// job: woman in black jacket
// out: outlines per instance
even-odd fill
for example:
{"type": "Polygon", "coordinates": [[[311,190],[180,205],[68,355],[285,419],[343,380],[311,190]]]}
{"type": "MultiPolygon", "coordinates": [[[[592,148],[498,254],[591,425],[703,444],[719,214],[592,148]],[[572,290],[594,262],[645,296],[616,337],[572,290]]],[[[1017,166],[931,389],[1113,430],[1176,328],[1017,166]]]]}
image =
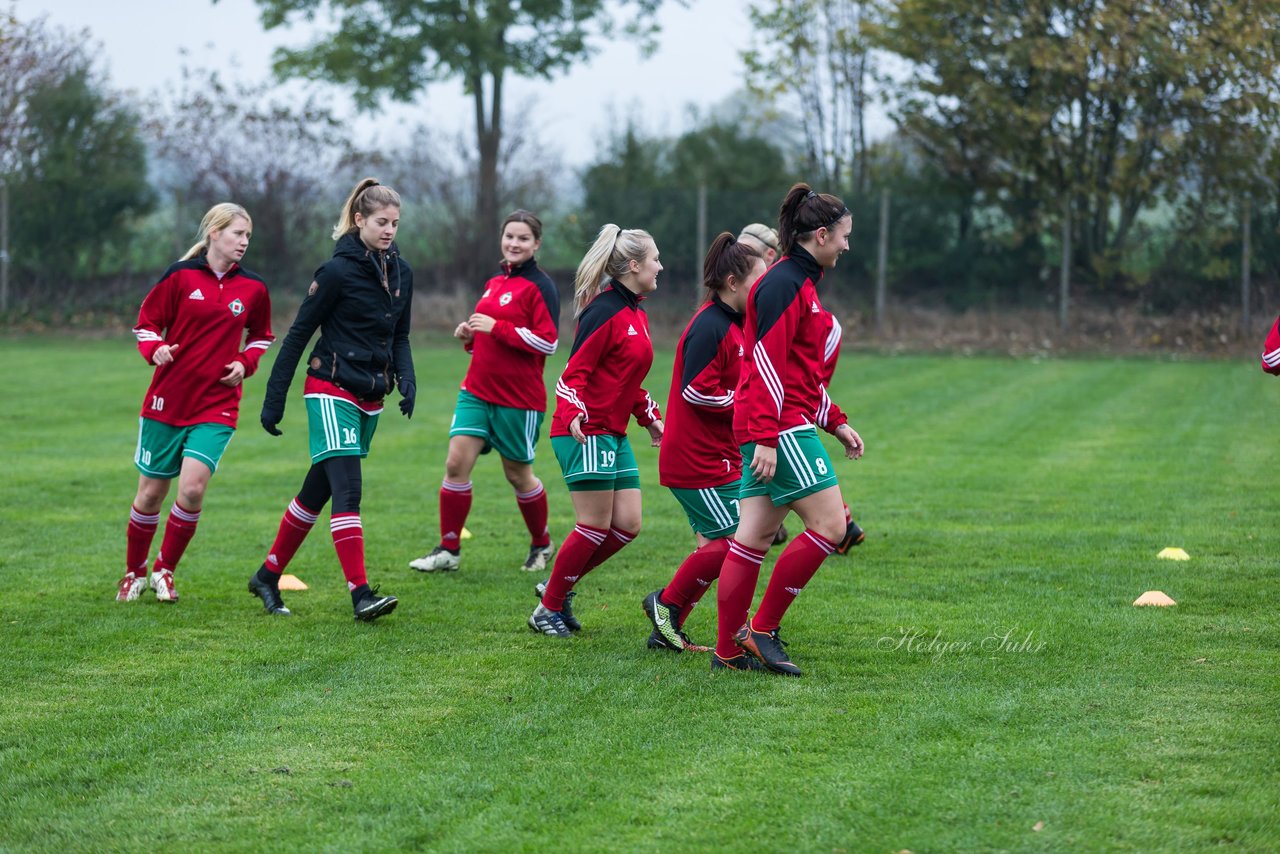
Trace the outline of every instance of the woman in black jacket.
{"type": "Polygon", "coordinates": [[[332,498],[330,527],[337,554],[350,591],[356,620],[369,621],[395,610],[397,599],[370,589],[366,579],[362,526],[359,511],[362,484],[360,459],[367,456],[386,393],[398,387],[401,413],[410,418],[417,388],[408,338],[413,285],[412,272],[393,242],[400,219],[400,198],[395,191],[367,177],[349,195],[333,235],[337,242],[333,258],[319,268],[282,346],[268,382],[261,417],[263,428],[278,437],[288,389],[302,352],[318,327],[321,333],[309,358],[304,393],[308,416],[312,465],[300,490],[286,510],[274,542],[262,566],[249,582],[249,591],[260,598],[269,614],[290,615],[279,594],[279,578],[326,504],[332,498]]]}

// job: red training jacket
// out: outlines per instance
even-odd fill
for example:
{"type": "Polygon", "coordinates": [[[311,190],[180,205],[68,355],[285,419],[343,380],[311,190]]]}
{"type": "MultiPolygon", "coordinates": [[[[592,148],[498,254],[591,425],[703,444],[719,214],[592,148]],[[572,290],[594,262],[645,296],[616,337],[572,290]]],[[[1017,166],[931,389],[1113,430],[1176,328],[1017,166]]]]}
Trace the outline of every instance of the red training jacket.
{"type": "Polygon", "coordinates": [[[639,307],[640,297],[612,279],[602,292],[589,303],[578,319],[573,348],[565,368],[556,385],[556,406],[550,431],[552,437],[570,435],[569,424],[578,414],[584,415],[582,430],[585,435],[626,435],[628,416],[634,415],[639,424],[646,427],[662,417],[658,405],[641,385],[652,364],[653,352],[645,312],[639,307]]]}
{"type": "Polygon", "coordinates": [[[1261,359],[1262,370],[1273,375],[1280,375],[1280,318],[1276,319],[1266,339],[1261,359]]]}
{"type": "MultiPolygon", "coordinates": [[[[735,401],[734,432],[739,445],[751,442],[775,448],[779,433],[815,423],[824,399],[823,375],[829,330],[815,286],[824,272],[812,255],[797,244],[790,253],[777,261],[753,286],[748,296],[744,333],[744,363],[735,401]]],[[[839,410],[830,411],[829,398],[824,428],[832,433],[847,420],[839,410]]]]}
{"type": "Polygon", "coordinates": [[[831,423],[837,427],[848,420],[846,415],[831,399],[828,392],[839,358],[842,329],[838,321],[832,313],[824,309],[822,313],[822,323],[827,329],[824,346],[824,359],[821,379],[821,400],[814,419],[817,425],[834,432],[835,427],[827,427],[831,423]]]}
{"type": "Polygon", "coordinates": [[[474,312],[493,316],[496,324],[490,334],[477,333],[465,348],[472,356],[469,369],[460,387],[487,403],[526,410],[545,412],[547,401],[544,379],[545,357],[554,353],[558,342],[559,294],[552,280],[531,259],[515,268],[503,263],[503,272],[488,281],[474,312]]]}
{"type": "Polygon", "coordinates": [[[230,387],[219,383],[232,361],[244,364],[246,380],[256,372],[261,356],[275,339],[270,327],[271,307],[268,290],[260,277],[234,263],[220,282],[203,255],[173,264],[143,300],[134,334],[140,354],[149,364],[156,349],[163,344],[179,346],[171,363],[156,367],[141,410],[141,416],[178,427],[202,423],[216,423],[236,427],[243,384],[230,387]],[[241,346],[246,329],[249,339],[241,346]]]}
{"type": "Polygon", "coordinates": [[[743,358],[743,315],[728,306],[717,296],[701,307],[688,324],[676,348],[663,440],[659,452],[660,484],[671,488],[698,489],[721,486],[741,478],[741,456],[733,432],[734,399],[743,358]]]}

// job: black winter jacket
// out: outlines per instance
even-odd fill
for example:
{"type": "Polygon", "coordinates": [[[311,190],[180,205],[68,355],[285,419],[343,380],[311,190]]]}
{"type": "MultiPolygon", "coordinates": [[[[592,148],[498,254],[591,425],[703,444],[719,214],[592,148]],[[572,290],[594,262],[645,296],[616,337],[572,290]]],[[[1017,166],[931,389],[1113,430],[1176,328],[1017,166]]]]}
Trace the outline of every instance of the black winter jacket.
{"type": "Polygon", "coordinates": [[[308,361],[308,374],[337,384],[362,399],[379,400],[396,387],[397,379],[416,383],[409,341],[413,281],[411,267],[401,259],[395,243],[386,253],[368,249],[354,232],[339,238],[333,257],[316,271],[314,279],[283,342],[267,385],[263,409],[283,411],[285,399],[301,354],[317,328],[321,333],[308,361]]]}

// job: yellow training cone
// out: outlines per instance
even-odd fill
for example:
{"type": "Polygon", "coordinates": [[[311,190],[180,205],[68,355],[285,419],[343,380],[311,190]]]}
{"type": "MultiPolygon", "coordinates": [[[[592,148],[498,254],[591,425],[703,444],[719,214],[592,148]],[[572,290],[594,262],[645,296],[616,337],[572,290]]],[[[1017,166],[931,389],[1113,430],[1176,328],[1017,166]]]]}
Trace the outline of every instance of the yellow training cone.
{"type": "Polygon", "coordinates": [[[471,532],[464,526],[460,535],[460,539],[468,539],[472,538],[471,532]]]}
{"type": "Polygon", "coordinates": [[[296,576],[291,574],[283,574],[280,579],[279,584],[279,589],[284,590],[297,591],[310,589],[302,580],[296,576]]]}
{"type": "Polygon", "coordinates": [[[1184,561],[1190,559],[1188,553],[1181,548],[1173,547],[1167,547],[1160,551],[1157,556],[1158,558],[1184,561]]]}
{"type": "Polygon", "coordinates": [[[1133,606],[1158,606],[1162,607],[1173,606],[1177,604],[1174,600],[1161,591],[1148,591],[1143,594],[1133,602],[1133,606]]]}

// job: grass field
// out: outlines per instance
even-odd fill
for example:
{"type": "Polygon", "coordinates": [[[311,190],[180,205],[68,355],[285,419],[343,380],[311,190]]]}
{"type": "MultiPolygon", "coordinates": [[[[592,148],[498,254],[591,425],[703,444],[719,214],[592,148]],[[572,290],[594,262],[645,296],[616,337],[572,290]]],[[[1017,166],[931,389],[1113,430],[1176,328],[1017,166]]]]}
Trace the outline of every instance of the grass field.
{"type": "MultiPolygon", "coordinates": [[[[256,426],[265,375],[249,380],[241,429],[211,486],[199,532],[179,570],[180,605],[112,601],[122,565],[138,407],[149,376],[130,341],[47,337],[0,340],[7,383],[1,487],[0,850],[294,849],[854,851],[1272,849],[1280,848],[1280,645],[1276,587],[1280,385],[1245,363],[844,356],[835,388],[869,447],[864,461],[838,463],[846,496],[869,537],[849,558],[831,558],[790,612],[783,630],[804,679],[709,673],[707,657],[648,652],[641,597],[665,582],[691,542],[674,500],[656,484],[656,454],[637,435],[647,519],[637,542],[584,581],[576,606],[586,630],[568,643],[535,636],[525,627],[535,579],[517,570],[528,541],[496,459],[481,459],[462,572],[425,577],[406,565],[436,542],[436,497],[462,354],[439,341],[418,343],[419,412],[410,423],[388,409],[365,469],[364,519],[371,581],[402,598],[397,613],[373,625],[355,624],[327,531],[320,525],[291,567],[312,589],[285,597],[298,617],[271,620],[244,590],[307,466],[305,415],[296,383],[280,440],[256,426]],[[1130,602],[1151,588],[1171,594],[1177,608],[1132,608],[1130,602]],[[1185,547],[1190,562],[1156,560],[1163,546],[1185,547]]],[[[536,467],[551,493],[552,532],[558,541],[572,523],[566,494],[544,434],[536,467]]],[[[713,638],[714,595],[688,624],[696,640],[713,638]]],[[[648,387],[665,401],[671,354],[660,354],[648,387]]]]}

